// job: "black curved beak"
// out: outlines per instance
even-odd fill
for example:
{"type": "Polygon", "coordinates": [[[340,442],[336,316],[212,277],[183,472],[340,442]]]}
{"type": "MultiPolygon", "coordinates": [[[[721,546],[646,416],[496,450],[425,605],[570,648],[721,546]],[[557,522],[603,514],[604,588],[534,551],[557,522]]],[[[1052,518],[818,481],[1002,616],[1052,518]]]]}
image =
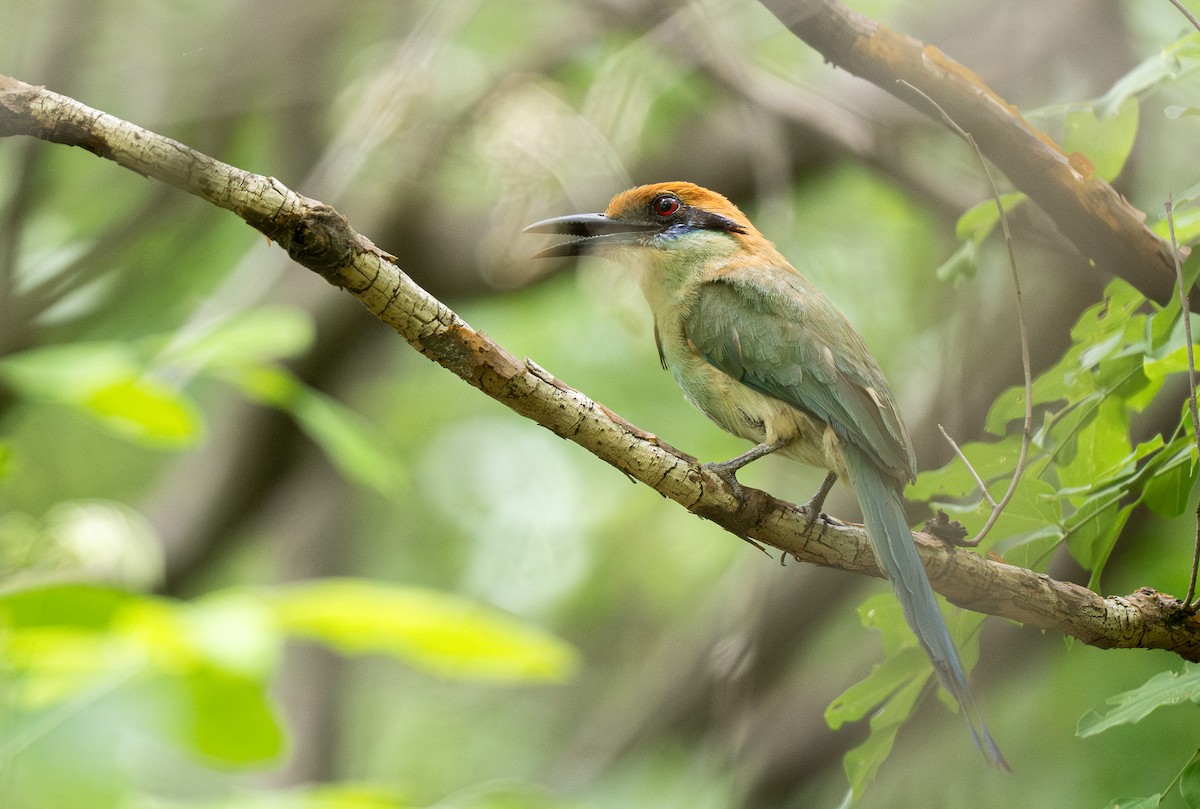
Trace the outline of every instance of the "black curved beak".
{"type": "Polygon", "coordinates": [[[572,235],[580,238],[552,246],[535,253],[533,258],[542,258],[575,256],[602,247],[637,243],[643,234],[660,229],[658,224],[623,222],[598,213],[569,215],[542,220],[526,227],[523,232],[530,233],[551,233],[572,235]]]}

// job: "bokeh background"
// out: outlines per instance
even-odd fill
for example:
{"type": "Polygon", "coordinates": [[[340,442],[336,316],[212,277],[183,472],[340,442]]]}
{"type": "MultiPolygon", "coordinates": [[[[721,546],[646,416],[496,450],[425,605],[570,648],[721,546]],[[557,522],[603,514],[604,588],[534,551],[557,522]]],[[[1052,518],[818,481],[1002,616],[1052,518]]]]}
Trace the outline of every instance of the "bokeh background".
{"type": "MultiPolygon", "coordinates": [[[[867,736],[866,722],[832,731],[823,718],[827,705],[881,659],[880,638],[860,625],[858,606],[887,584],[769,558],[484,397],[417,354],[349,297],[303,269],[230,214],[75,149],[13,138],[0,141],[0,358],[18,358],[0,384],[0,581],[6,598],[69,582],[104,582],[146,598],[121,624],[152,650],[188,641],[268,691],[264,705],[201,679],[184,718],[162,672],[201,652],[163,653],[156,678],[112,664],[112,603],[59,589],[63,609],[105,624],[100,638],[25,637],[0,659],[0,805],[7,807],[430,806],[447,807],[837,807],[847,792],[842,756],[867,736]],[[477,665],[443,672],[340,631],[345,648],[296,639],[275,650],[238,599],[271,586],[333,577],[440,594],[494,609],[557,648],[557,663],[497,679],[477,665]],[[172,615],[154,624],[146,603],[172,615]]],[[[61,92],[329,203],[475,327],[678,448],[713,461],[745,449],[690,408],[658,364],[648,316],[631,279],[612,264],[529,261],[544,241],[520,229],[545,216],[603,209],[611,194],[638,183],[685,178],[725,193],[857,324],[890,379],[925,470],[951,459],[937,423],[965,442],[979,437],[989,404],[1020,377],[1017,330],[1002,243],[986,242],[970,277],[936,272],[957,250],[956,218],[991,194],[972,153],[941,125],[872,86],[830,66],[753,1],[550,0],[267,1],[0,0],[0,72],[61,92]]],[[[1088,806],[1164,788],[1200,739],[1194,706],[1084,740],[1074,735],[1079,717],[1179,661],[1163,653],[1102,651],[992,619],[984,627],[974,684],[1015,775],[988,772],[958,719],[935,697],[923,700],[860,806],[1088,806]]],[[[1189,29],[1169,2],[871,2],[853,8],[947,51],[1052,130],[1057,109],[1095,97],[1189,29]]],[[[1013,215],[1036,370],[1061,356],[1078,313],[1098,300],[1106,282],[1028,205],[1013,215]]],[[[1154,217],[1167,197],[1197,183],[1195,116],[1164,113],[1194,103],[1200,84],[1182,77],[1144,99],[1136,144],[1117,188],[1154,217]]],[[[1185,591],[1194,525],[1135,514],[1103,576],[1103,592],[1185,591]]],[[[767,458],[742,479],[791,500],[807,498],[822,475],[767,458]]],[[[1178,416],[1179,397],[1146,412],[1145,433],[1178,416]]],[[[853,520],[855,501],[839,487],[826,510],[853,520]]],[[[1088,577],[1063,553],[1050,572],[1082,582],[1088,577]]]]}

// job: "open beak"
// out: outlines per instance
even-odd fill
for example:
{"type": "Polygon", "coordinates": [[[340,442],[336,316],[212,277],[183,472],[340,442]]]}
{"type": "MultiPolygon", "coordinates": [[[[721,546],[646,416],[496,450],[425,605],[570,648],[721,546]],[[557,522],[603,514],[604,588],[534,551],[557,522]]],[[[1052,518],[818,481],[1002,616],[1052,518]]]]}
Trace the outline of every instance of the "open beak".
{"type": "Polygon", "coordinates": [[[549,247],[534,254],[533,258],[542,258],[574,256],[604,247],[639,243],[643,234],[660,229],[658,225],[646,223],[634,223],[611,219],[602,213],[571,215],[546,219],[530,225],[523,230],[527,233],[546,233],[567,234],[578,238],[549,247]]]}

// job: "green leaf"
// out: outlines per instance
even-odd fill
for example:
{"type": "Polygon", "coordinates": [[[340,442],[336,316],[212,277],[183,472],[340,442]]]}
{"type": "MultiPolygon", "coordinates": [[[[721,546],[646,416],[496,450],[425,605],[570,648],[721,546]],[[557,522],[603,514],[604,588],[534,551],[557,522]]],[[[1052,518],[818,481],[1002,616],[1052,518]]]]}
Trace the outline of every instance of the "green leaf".
{"type": "Polygon", "coordinates": [[[147,375],[134,351],[122,343],[84,343],[35,349],[0,360],[0,376],[25,396],[55,401],[78,409],[121,435],[146,445],[160,447],[179,447],[191,445],[200,437],[202,424],[199,411],[184,395],[147,375]]]}
{"type": "Polygon", "coordinates": [[[162,447],[184,447],[192,445],[200,438],[202,431],[202,416],[191,400],[175,390],[144,376],[117,381],[92,391],[80,401],[81,408],[115,431],[143,445],[162,447]]]}
{"type": "Polygon", "coordinates": [[[892,750],[899,728],[910,715],[924,689],[925,678],[914,678],[893,695],[870,719],[871,732],[866,741],[846,754],[843,760],[844,769],[856,798],[862,794],[892,750]]]}
{"type": "Polygon", "coordinates": [[[968,240],[962,242],[957,250],[941,265],[936,269],[935,274],[938,280],[945,282],[953,283],[974,278],[978,270],[977,258],[978,250],[977,242],[968,240]]]}
{"type": "Polygon", "coordinates": [[[859,605],[857,612],[861,623],[864,628],[877,630],[880,634],[885,656],[891,656],[906,648],[915,646],[916,638],[905,619],[901,605],[897,598],[891,592],[881,592],[867,598],[859,605]]]}
{"type": "Polygon", "coordinates": [[[0,595],[0,626],[10,629],[17,629],[26,627],[67,626],[91,630],[107,627],[120,607],[135,597],[126,592],[113,588],[88,584],[58,584],[8,592],[0,595]]]}
{"type": "Polygon", "coordinates": [[[1089,500],[1080,510],[1067,521],[1066,538],[1070,552],[1083,568],[1091,572],[1088,588],[1097,589],[1104,566],[1133,508],[1133,503],[1121,507],[1119,494],[1107,493],[1089,500]]]}
{"type": "Polygon", "coordinates": [[[1161,52],[1146,59],[1115,83],[1109,91],[1095,103],[1102,114],[1108,114],[1120,107],[1129,99],[1177,78],[1200,64],[1200,34],[1193,32],[1163,48],[1161,52]]]}
{"type": "Polygon", "coordinates": [[[289,413],[310,438],[321,447],[341,474],[349,480],[384,494],[392,493],[408,479],[382,439],[379,429],[336,400],[304,385],[282,368],[257,367],[245,369],[230,377],[248,396],[289,413]]]}
{"type": "Polygon", "coordinates": [[[1180,793],[1189,809],[1200,809],[1200,760],[1194,760],[1188,764],[1180,775],[1179,784],[1180,793]]]}
{"type": "Polygon", "coordinates": [[[1195,485],[1197,477],[1197,468],[1194,445],[1189,439],[1188,444],[1170,460],[1147,482],[1143,491],[1142,498],[1147,507],[1160,516],[1171,518],[1179,516],[1186,510],[1191,492],[1195,485]]]}
{"type": "Polygon", "coordinates": [[[183,680],[185,720],[179,728],[186,746],[205,757],[230,764],[242,765],[259,764],[276,758],[282,750],[283,734],[268,694],[265,680],[215,666],[201,665],[191,669],[183,680]]]}
{"type": "MultiPolygon", "coordinates": [[[[983,241],[1000,222],[1000,213],[994,198],[989,198],[973,206],[961,215],[957,221],[955,230],[958,240],[977,244],[983,241]]],[[[1011,192],[1000,195],[1000,203],[1007,215],[1028,198],[1022,192],[1011,192]]]]}
{"type": "Polygon", "coordinates": [[[311,346],[315,332],[311,316],[301,310],[282,307],[259,307],[233,316],[215,323],[211,327],[168,349],[169,361],[188,363],[199,367],[224,368],[235,368],[299,356],[311,346]]]}
{"type": "Polygon", "coordinates": [[[1160,806],[1162,796],[1159,793],[1148,797],[1132,798],[1117,798],[1107,804],[1105,809],[1155,809],[1160,806]]]}
{"type": "Polygon", "coordinates": [[[29,350],[0,359],[0,377],[25,396],[64,402],[80,402],[93,391],[138,376],[142,369],[133,350],[127,344],[99,342],[44,347],[29,350]]]}
{"type": "Polygon", "coordinates": [[[572,677],[577,667],[577,654],[573,648],[550,633],[496,610],[446,593],[419,588],[391,586],[351,580],[328,580],[280,588],[271,600],[280,626],[289,633],[316,639],[348,654],[378,653],[392,655],[423,671],[443,677],[511,682],[563,682],[572,677]]]}
{"type": "MultiPolygon", "coordinates": [[[[1176,240],[1180,244],[1191,244],[1200,238],[1200,208],[1194,204],[1186,206],[1179,202],[1172,210],[1172,217],[1176,240]]],[[[1155,221],[1151,227],[1152,231],[1162,239],[1170,240],[1171,223],[1164,215],[1155,221]]]]}
{"type": "Polygon", "coordinates": [[[1139,687],[1108,698],[1107,703],[1114,707],[1102,716],[1091,711],[1080,719],[1077,729],[1077,735],[1082,738],[1093,736],[1118,725],[1136,723],[1160,706],[1179,704],[1186,700],[1196,701],[1200,696],[1200,665],[1185,663],[1181,672],[1167,671],[1161,672],[1139,687]]]}
{"type": "MultiPolygon", "coordinates": [[[[1150,379],[1160,379],[1172,374],[1186,372],[1188,368],[1187,349],[1182,321],[1178,318],[1172,321],[1168,318],[1164,318],[1171,326],[1165,337],[1144,360],[1143,371],[1150,379]]],[[[1200,314],[1191,313],[1190,324],[1194,338],[1200,335],[1200,314]]],[[[1196,361],[1200,365],[1200,358],[1196,361]]]]}
{"type": "Polygon", "coordinates": [[[1094,167],[1096,177],[1110,182],[1119,175],[1131,151],[1138,128],[1139,102],[1135,97],[1126,97],[1116,105],[1099,114],[1091,107],[1072,110],[1065,115],[1064,126],[1063,150],[1069,155],[1078,152],[1086,155],[1094,167]]]}
{"type": "Polygon", "coordinates": [[[1069,463],[1059,465],[1057,470],[1060,484],[1066,488],[1086,487],[1102,479],[1111,471],[1131,461],[1133,451],[1129,441],[1129,418],[1124,403],[1115,398],[1106,398],[1091,413],[1092,417],[1074,436],[1072,457],[1069,463]]]}
{"type": "Polygon", "coordinates": [[[997,544],[994,548],[1002,557],[1006,563],[1033,569],[1038,569],[1061,543],[1062,534],[1058,526],[1050,525],[1042,528],[997,544]]]}
{"type": "Polygon", "coordinates": [[[886,658],[880,663],[875,665],[864,679],[850,686],[831,702],[825,712],[825,721],[832,730],[837,730],[846,723],[861,720],[909,683],[914,678],[919,678],[923,684],[933,671],[925,653],[914,645],[886,658]]]}
{"type": "MultiPolygon", "coordinates": [[[[954,457],[939,469],[926,471],[919,474],[917,480],[906,489],[905,496],[909,500],[926,501],[936,498],[963,498],[973,493],[978,494],[978,484],[962,460],[954,457]]],[[[1020,450],[1020,436],[1014,434],[995,442],[974,442],[963,445],[961,449],[979,475],[986,481],[1009,474],[1015,466],[1020,450]]]]}
{"type": "MultiPolygon", "coordinates": [[[[1038,478],[1032,469],[1028,469],[1019,482],[1012,498],[994,525],[989,541],[1010,537],[1031,535],[1044,531],[1047,526],[1057,525],[1060,520],[1060,500],[1056,489],[1045,481],[1038,478]]],[[[1009,485],[1009,480],[1000,480],[988,488],[996,502],[1003,496],[1009,485]]]]}

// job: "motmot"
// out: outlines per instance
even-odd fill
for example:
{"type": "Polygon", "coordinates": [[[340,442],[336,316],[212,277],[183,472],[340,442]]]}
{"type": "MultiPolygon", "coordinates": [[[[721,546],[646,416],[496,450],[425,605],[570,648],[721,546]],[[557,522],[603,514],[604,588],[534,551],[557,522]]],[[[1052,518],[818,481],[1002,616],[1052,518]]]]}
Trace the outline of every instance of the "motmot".
{"type": "Polygon", "coordinates": [[[755,444],[752,449],[728,461],[706,464],[743,499],[736,472],[750,462],[774,452],[828,471],[827,478],[807,506],[809,516],[819,515],[826,494],[839,478],[848,482],[856,494],[873,551],[902,606],[905,617],[929,657],[940,682],[958,700],[976,744],[992,764],[1007,771],[1007,763],[985,725],[912,538],[902,506],[902,488],[914,477],[915,455],[888,384],[867,345],[844,315],[768,241],[736,206],[720,194],[684,181],[639,186],[615,195],[604,212],[563,216],[532,223],[525,232],[566,234],[575,238],[542,250],[535,257],[598,255],[633,265],[652,314],[659,357],[692,404],[723,429],[755,444]]]}

